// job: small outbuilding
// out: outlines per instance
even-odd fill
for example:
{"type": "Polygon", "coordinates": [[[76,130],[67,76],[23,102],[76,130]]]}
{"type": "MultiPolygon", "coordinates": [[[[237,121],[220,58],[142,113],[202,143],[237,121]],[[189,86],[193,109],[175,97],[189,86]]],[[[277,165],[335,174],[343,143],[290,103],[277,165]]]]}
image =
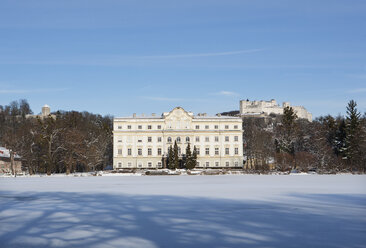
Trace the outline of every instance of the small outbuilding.
{"type": "MultiPolygon", "coordinates": [[[[4,147],[0,147],[0,174],[11,174],[12,172],[10,155],[10,151],[4,147]]],[[[21,158],[19,155],[15,154],[14,159],[14,170],[16,174],[22,173],[22,167],[21,158]]]]}

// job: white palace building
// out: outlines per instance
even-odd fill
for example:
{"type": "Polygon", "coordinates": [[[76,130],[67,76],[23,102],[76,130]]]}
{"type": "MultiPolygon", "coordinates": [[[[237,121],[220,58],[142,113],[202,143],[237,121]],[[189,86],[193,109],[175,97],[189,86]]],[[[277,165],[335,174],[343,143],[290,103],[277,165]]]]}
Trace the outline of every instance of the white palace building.
{"type": "Polygon", "coordinates": [[[117,118],[114,119],[114,142],[113,152],[114,150],[113,169],[132,168],[163,168],[169,147],[174,145],[175,140],[177,142],[181,156],[184,156],[187,145],[190,144],[191,150],[195,146],[198,152],[197,167],[206,168],[238,167],[243,167],[242,119],[239,117],[215,116],[210,117],[205,114],[194,115],[180,107],[176,107],[170,112],[163,113],[161,116],[137,116],[117,118]]]}

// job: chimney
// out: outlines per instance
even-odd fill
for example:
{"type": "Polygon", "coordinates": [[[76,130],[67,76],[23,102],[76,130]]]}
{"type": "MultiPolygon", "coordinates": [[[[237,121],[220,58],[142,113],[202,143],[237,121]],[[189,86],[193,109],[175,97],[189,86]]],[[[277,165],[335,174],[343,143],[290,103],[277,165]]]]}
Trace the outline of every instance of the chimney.
{"type": "Polygon", "coordinates": [[[136,118],[136,113],[133,113],[133,118],[136,118]]]}

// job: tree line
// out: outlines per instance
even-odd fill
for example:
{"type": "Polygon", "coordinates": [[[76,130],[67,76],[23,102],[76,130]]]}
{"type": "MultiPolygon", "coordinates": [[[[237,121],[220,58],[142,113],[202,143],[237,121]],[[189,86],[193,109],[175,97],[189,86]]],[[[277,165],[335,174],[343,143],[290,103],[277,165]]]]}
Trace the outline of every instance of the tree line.
{"type": "Polygon", "coordinates": [[[347,112],[346,117],[340,116],[334,117],[330,115],[318,117],[312,122],[302,119],[297,118],[295,111],[290,107],[284,108],[284,114],[281,116],[272,115],[267,118],[243,118],[244,142],[244,149],[247,160],[245,167],[248,171],[265,172],[270,170],[283,171],[297,170],[304,171],[316,171],[320,173],[335,173],[346,172],[365,173],[366,169],[366,114],[362,115],[357,109],[357,103],[351,99],[346,108],[347,112]]]}
{"type": "Polygon", "coordinates": [[[11,158],[16,151],[22,158],[22,165],[30,174],[41,173],[65,173],[101,170],[107,166],[112,164],[113,156],[113,141],[112,128],[113,118],[110,116],[102,116],[86,112],[68,111],[58,111],[55,113],[56,118],[49,116],[45,118],[38,117],[32,118],[26,118],[32,112],[27,101],[23,99],[21,100],[12,102],[8,105],[0,106],[0,146],[3,146],[10,150],[11,158]]]}
{"type": "MultiPolygon", "coordinates": [[[[366,113],[362,116],[358,110],[356,102],[352,100],[347,105],[347,113],[345,117],[341,116],[334,117],[329,115],[316,118],[313,122],[297,118],[295,111],[290,107],[285,108],[283,115],[271,115],[265,118],[243,118],[244,167],[249,172],[288,171],[296,169],[302,171],[316,171],[320,173],[334,173],[345,172],[366,173],[366,113]]],[[[64,173],[81,172],[101,170],[113,163],[113,117],[97,115],[88,112],[66,111],[58,111],[53,114],[57,117],[35,118],[27,118],[28,115],[33,113],[27,101],[23,99],[0,107],[0,145],[8,148],[13,156],[16,151],[21,157],[23,166],[30,174],[41,173],[64,173]]],[[[166,167],[170,169],[184,168],[193,169],[197,164],[197,149],[188,145],[184,155],[180,156],[176,142],[174,146],[170,146],[165,163],[166,167]]]]}

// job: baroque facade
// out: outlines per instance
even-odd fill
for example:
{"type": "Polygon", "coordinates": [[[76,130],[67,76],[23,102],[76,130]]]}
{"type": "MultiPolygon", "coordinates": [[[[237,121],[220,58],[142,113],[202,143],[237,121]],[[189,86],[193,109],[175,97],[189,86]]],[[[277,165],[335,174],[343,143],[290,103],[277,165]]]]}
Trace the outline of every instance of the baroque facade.
{"type": "Polygon", "coordinates": [[[240,115],[243,116],[257,115],[259,116],[265,114],[263,115],[278,114],[283,114],[283,109],[286,107],[292,107],[297,115],[299,119],[306,119],[311,122],[312,120],[312,114],[306,110],[303,106],[291,106],[289,102],[283,102],[282,106],[281,106],[273,99],[269,101],[254,101],[244,100],[240,101],[240,115]]]}
{"type": "Polygon", "coordinates": [[[217,116],[210,117],[205,114],[194,115],[180,107],[176,107],[170,112],[164,113],[160,116],[153,115],[148,117],[144,116],[138,116],[118,118],[114,118],[113,165],[113,169],[132,168],[163,168],[169,147],[174,145],[175,140],[179,148],[180,157],[183,157],[189,143],[192,150],[195,146],[198,152],[197,163],[197,167],[206,168],[211,168],[234,167],[239,168],[243,166],[242,119],[237,117],[217,116]]]}

